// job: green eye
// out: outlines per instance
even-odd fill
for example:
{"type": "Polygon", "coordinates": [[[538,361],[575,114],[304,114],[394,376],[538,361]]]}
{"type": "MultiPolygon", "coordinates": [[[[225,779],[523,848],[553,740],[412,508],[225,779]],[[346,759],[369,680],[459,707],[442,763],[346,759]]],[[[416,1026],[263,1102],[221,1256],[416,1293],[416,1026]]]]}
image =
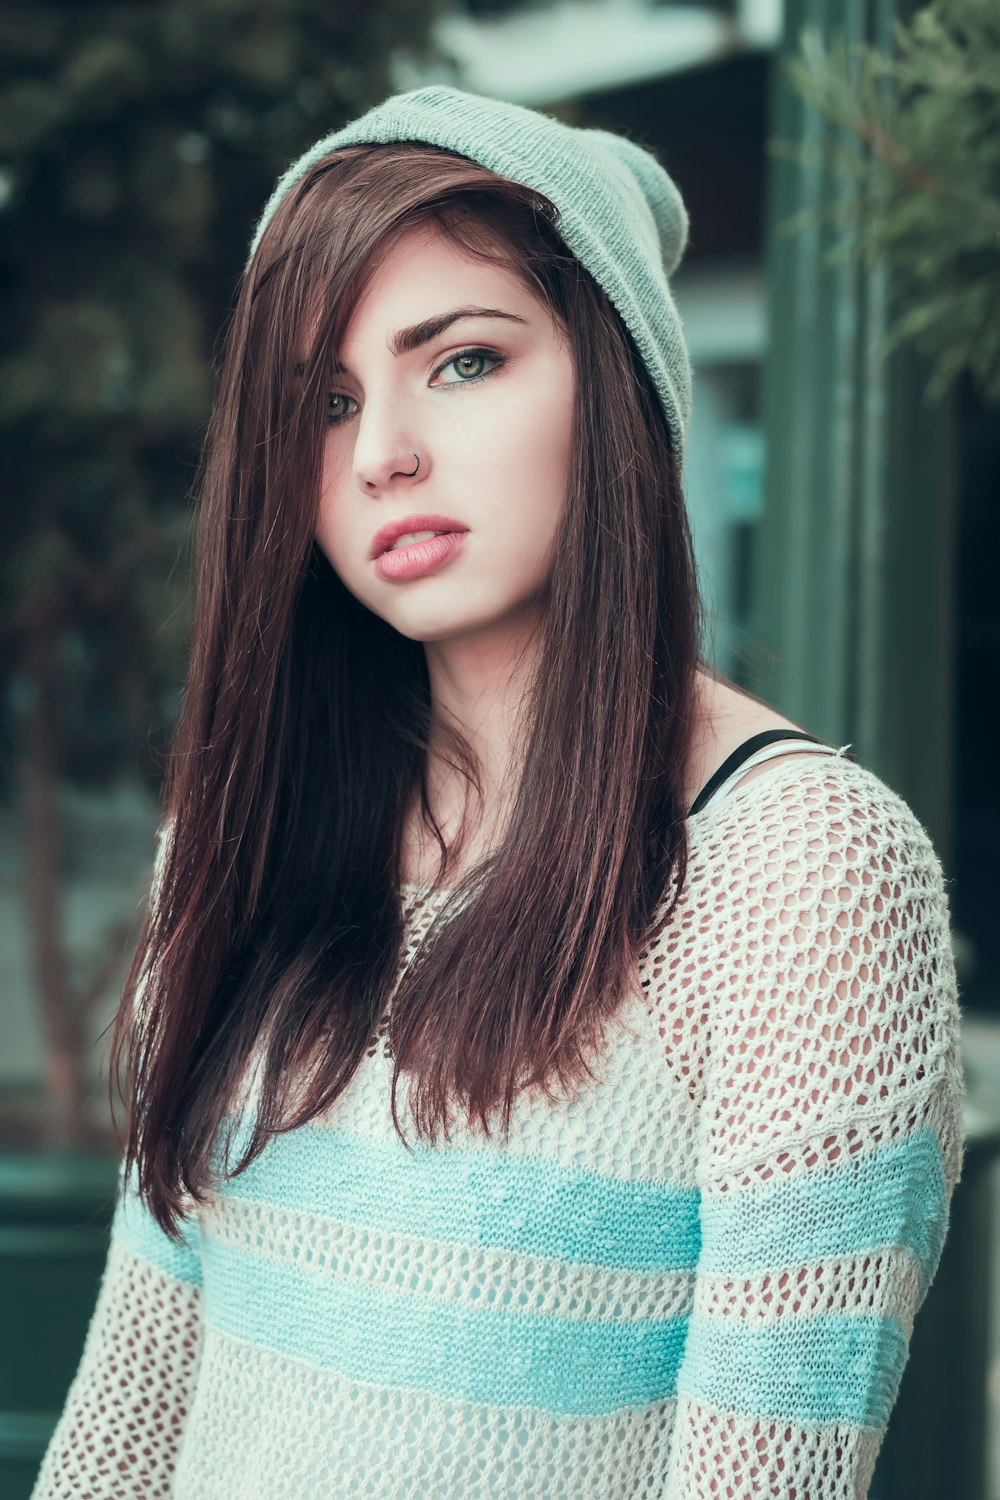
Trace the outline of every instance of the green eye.
{"type": "Polygon", "coordinates": [[[326,418],[328,425],[339,425],[350,413],[344,410],[342,403],[346,403],[355,399],[340,393],[332,392],[327,394],[327,407],[326,418]]]}
{"type": "Polygon", "coordinates": [[[486,349],[476,348],[468,348],[453,356],[435,371],[436,377],[449,368],[456,369],[461,378],[455,381],[445,381],[445,385],[471,384],[485,378],[499,370],[505,362],[504,357],[486,349]],[[481,367],[474,371],[468,368],[469,364],[481,367]],[[488,367],[482,369],[484,362],[488,367]]]}
{"type": "Polygon", "coordinates": [[[475,365],[484,361],[486,356],[478,354],[465,354],[457,357],[454,363],[455,368],[467,374],[472,373],[466,367],[470,364],[475,365]]]}

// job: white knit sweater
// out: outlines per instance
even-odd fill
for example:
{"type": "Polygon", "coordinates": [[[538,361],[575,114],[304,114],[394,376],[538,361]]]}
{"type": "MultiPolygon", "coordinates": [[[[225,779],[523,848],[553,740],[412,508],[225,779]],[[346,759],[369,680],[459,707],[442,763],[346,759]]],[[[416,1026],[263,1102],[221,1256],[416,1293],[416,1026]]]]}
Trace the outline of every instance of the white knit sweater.
{"type": "MultiPolygon", "coordinates": [[[[787,743],[773,765],[747,781],[744,766],[690,822],[689,882],[668,928],[640,958],[641,986],[629,998],[600,1077],[573,1102],[521,1101],[507,1143],[458,1129],[449,1144],[406,1153],[393,1129],[387,1100],[391,1061],[377,1038],[348,1091],[326,1117],[275,1141],[191,1223],[185,1250],[170,1245],[130,1189],[119,1196],[108,1263],[78,1371],[34,1489],[33,1500],[471,1500],[717,1500],[721,1496],[838,1500],[864,1498],[906,1362],[913,1323],[939,1263],[963,1152],[960,1025],[945,879],[928,835],[903,799],[841,752],[790,755],[787,743]]],[[[432,919],[437,899],[408,887],[409,957],[432,919]]]]}

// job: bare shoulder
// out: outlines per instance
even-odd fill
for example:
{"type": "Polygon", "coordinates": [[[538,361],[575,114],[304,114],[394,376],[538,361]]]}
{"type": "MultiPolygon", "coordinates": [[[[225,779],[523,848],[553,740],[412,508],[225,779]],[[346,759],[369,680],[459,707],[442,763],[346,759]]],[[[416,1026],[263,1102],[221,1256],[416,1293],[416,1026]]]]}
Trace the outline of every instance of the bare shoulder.
{"type": "MultiPolygon", "coordinates": [[[[702,788],[733,751],[756,734],[777,729],[807,733],[812,732],[745,692],[723,680],[715,680],[698,673],[699,707],[692,749],[688,804],[692,804],[702,788]]],[[[782,756],[774,756],[769,761],[746,772],[744,780],[749,781],[770,768],[782,756]]],[[[809,753],[797,750],[789,751],[789,755],[809,753]]]]}

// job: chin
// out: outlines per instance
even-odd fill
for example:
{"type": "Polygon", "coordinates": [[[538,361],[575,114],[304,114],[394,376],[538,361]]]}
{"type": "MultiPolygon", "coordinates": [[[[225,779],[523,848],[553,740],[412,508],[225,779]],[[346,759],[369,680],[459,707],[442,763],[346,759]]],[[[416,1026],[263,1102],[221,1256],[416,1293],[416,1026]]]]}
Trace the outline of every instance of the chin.
{"type": "Polygon", "coordinates": [[[397,622],[391,621],[398,633],[413,641],[425,644],[432,644],[459,638],[468,632],[470,627],[456,624],[452,621],[444,623],[397,622]]]}
{"type": "Polygon", "coordinates": [[[398,612],[392,617],[387,617],[388,621],[397,632],[409,639],[426,644],[440,643],[459,639],[490,627],[499,622],[493,618],[472,618],[445,607],[427,608],[423,613],[416,609],[410,613],[398,612]]]}

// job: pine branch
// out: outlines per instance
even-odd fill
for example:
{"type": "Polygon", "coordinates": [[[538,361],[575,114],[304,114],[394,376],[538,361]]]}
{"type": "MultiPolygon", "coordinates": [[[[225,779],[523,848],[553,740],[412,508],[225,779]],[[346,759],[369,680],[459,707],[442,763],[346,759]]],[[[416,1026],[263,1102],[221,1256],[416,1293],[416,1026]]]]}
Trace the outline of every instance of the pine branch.
{"type": "Polygon", "coordinates": [[[802,30],[799,53],[787,63],[787,73],[798,94],[835,129],[818,133],[806,119],[804,140],[771,142],[770,150],[840,188],[828,201],[808,205],[778,227],[782,236],[837,227],[842,235],[824,254],[829,267],[855,262],[890,265],[899,294],[900,314],[886,336],[883,353],[910,340],[937,362],[927,395],[938,398],[963,371],[969,370],[988,402],[1000,403],[1000,39],[1000,9],[993,0],[936,0],[915,14],[908,26],[894,23],[895,54],[861,43],[848,48],[842,33],[825,43],[815,29],[802,30]]]}

